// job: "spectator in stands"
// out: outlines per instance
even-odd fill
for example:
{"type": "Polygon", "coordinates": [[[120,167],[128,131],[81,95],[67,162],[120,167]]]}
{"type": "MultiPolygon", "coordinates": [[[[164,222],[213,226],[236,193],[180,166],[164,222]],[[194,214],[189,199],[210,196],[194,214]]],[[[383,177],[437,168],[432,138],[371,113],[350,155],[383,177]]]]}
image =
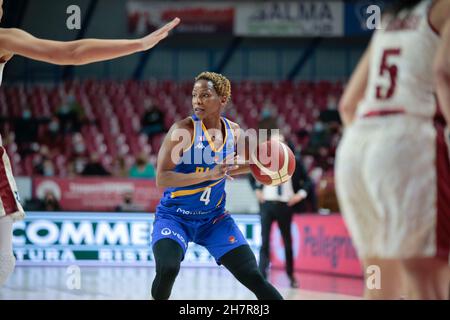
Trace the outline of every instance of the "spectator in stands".
{"type": "Polygon", "coordinates": [[[64,99],[64,101],[57,112],[57,116],[61,124],[61,131],[63,134],[67,133],[80,132],[82,124],[84,120],[84,111],[81,105],[77,100],[74,94],[71,91],[64,99]]]}
{"type": "Polygon", "coordinates": [[[31,151],[29,147],[31,143],[37,141],[38,131],[38,126],[39,124],[37,119],[33,118],[32,111],[28,108],[23,110],[21,117],[17,118],[14,124],[16,137],[16,142],[19,148],[22,152],[22,156],[26,156],[31,151]]]}
{"type": "Polygon", "coordinates": [[[133,201],[133,194],[130,190],[129,192],[125,192],[123,195],[123,202],[119,205],[116,207],[116,211],[119,212],[136,212],[143,211],[143,208],[137,204],[136,205],[133,201]]]}
{"type": "Polygon", "coordinates": [[[38,150],[39,151],[32,156],[33,172],[35,174],[41,175],[52,176],[55,174],[53,164],[51,160],[50,161],[51,157],[50,151],[47,145],[42,145],[38,146],[38,150]]]}
{"type": "Polygon", "coordinates": [[[78,132],[72,135],[72,149],[70,152],[72,157],[85,157],[87,156],[87,152],[86,145],[84,141],[83,137],[80,132],[79,134],[78,132]]]}
{"type": "Polygon", "coordinates": [[[154,166],[149,162],[146,153],[142,153],[136,157],[136,162],[131,168],[129,172],[129,177],[136,178],[154,178],[156,177],[155,170],[154,166]]]}
{"type": "Polygon", "coordinates": [[[82,172],[82,175],[87,176],[109,176],[110,174],[103,166],[100,161],[100,156],[96,153],[92,153],[89,160],[86,164],[82,172]]]}
{"type": "Polygon", "coordinates": [[[55,176],[56,173],[55,168],[53,163],[50,159],[46,158],[45,158],[39,166],[34,169],[36,169],[36,173],[43,176],[51,177],[55,176]]]}
{"type": "Polygon", "coordinates": [[[258,123],[258,128],[260,129],[264,129],[269,130],[278,128],[277,120],[273,113],[273,109],[268,106],[265,106],[262,111],[260,119],[258,123]]]}
{"type": "Polygon", "coordinates": [[[319,149],[319,148],[323,146],[327,146],[328,141],[328,137],[327,126],[322,121],[318,120],[314,125],[314,127],[310,135],[310,139],[308,147],[311,153],[316,153],[319,149]]]}
{"type": "Polygon", "coordinates": [[[41,142],[45,141],[47,145],[50,142],[56,143],[60,143],[62,141],[62,137],[64,137],[60,134],[61,130],[61,126],[59,118],[56,116],[52,116],[51,118],[47,119],[48,122],[44,137],[39,137],[41,138],[40,140],[41,142]]]}
{"type": "Polygon", "coordinates": [[[147,99],[144,103],[144,107],[145,111],[142,117],[141,122],[142,129],[141,132],[147,134],[149,138],[159,133],[164,133],[164,114],[159,110],[157,106],[153,104],[151,100],[147,99]]]}
{"type": "Polygon", "coordinates": [[[124,157],[120,156],[117,156],[113,161],[111,170],[111,174],[115,177],[126,177],[128,176],[128,172],[126,164],[124,157]]]}
{"type": "Polygon", "coordinates": [[[55,195],[52,191],[48,190],[45,194],[44,199],[41,200],[40,212],[41,211],[61,211],[61,208],[59,203],[55,195]]]}
{"type": "Polygon", "coordinates": [[[70,159],[67,163],[67,176],[73,178],[83,174],[82,173],[86,165],[87,161],[85,158],[81,157],[77,157],[70,159]]]}

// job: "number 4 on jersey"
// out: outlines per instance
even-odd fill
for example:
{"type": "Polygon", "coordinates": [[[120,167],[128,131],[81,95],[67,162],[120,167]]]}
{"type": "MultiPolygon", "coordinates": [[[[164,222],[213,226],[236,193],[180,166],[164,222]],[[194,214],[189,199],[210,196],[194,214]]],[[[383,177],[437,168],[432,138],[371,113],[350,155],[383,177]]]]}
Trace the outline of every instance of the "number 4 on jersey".
{"type": "Polygon", "coordinates": [[[208,205],[210,201],[211,189],[212,188],[206,188],[202,194],[200,198],[200,201],[204,202],[206,206],[207,205],[208,205]]]}

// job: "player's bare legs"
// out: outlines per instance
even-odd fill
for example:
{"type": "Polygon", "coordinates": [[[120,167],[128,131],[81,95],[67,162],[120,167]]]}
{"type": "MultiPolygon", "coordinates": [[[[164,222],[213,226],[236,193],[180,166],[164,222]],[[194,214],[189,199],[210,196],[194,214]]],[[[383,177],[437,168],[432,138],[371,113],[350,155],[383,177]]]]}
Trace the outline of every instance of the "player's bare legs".
{"type": "Polygon", "coordinates": [[[408,299],[418,299],[420,300],[431,299],[435,300],[440,299],[449,300],[450,270],[447,261],[436,258],[415,258],[413,259],[407,259],[403,260],[403,267],[405,279],[408,286],[408,299]]]}
{"type": "Polygon", "coordinates": [[[363,260],[364,272],[365,279],[364,282],[365,285],[364,298],[374,300],[394,300],[399,299],[405,295],[404,283],[404,279],[402,275],[402,265],[400,260],[394,259],[388,259],[370,258],[363,260]],[[372,280],[367,278],[372,275],[366,273],[366,270],[371,266],[378,266],[380,269],[380,288],[372,288],[367,284],[372,280]]]}
{"type": "Polygon", "coordinates": [[[12,231],[13,219],[9,216],[5,216],[0,218],[0,287],[5,283],[14,269],[15,263],[15,258],[13,254],[12,247],[12,231]]]}

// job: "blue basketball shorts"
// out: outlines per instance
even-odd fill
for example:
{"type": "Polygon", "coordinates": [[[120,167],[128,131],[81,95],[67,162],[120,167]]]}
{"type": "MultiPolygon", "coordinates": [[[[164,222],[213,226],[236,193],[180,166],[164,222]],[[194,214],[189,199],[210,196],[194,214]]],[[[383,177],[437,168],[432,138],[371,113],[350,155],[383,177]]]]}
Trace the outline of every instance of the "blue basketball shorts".
{"type": "Polygon", "coordinates": [[[218,264],[221,257],[228,252],[240,246],[248,244],[247,241],[229,213],[224,212],[215,216],[203,219],[187,219],[175,214],[157,212],[153,226],[152,237],[152,246],[159,240],[167,238],[172,239],[178,243],[183,250],[183,260],[190,241],[205,247],[214,258],[218,264]]]}

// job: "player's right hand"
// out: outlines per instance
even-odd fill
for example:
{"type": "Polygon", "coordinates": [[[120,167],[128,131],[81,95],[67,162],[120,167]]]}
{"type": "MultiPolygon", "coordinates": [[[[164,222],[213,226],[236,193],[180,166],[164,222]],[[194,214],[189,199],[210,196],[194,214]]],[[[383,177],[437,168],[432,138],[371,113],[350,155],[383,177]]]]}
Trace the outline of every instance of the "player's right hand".
{"type": "Polygon", "coordinates": [[[180,20],[179,18],[175,18],[170,22],[168,23],[164,26],[143,38],[141,40],[143,48],[144,51],[149,49],[153,47],[159,42],[168,36],[169,32],[179,24],[180,20]]]}
{"type": "Polygon", "coordinates": [[[235,154],[231,154],[224,158],[222,162],[217,163],[215,167],[211,170],[209,172],[209,180],[217,180],[222,178],[225,177],[230,180],[234,180],[233,179],[228,173],[230,171],[235,170],[239,168],[239,166],[235,164],[237,160],[237,156],[233,155],[235,154]]]}

